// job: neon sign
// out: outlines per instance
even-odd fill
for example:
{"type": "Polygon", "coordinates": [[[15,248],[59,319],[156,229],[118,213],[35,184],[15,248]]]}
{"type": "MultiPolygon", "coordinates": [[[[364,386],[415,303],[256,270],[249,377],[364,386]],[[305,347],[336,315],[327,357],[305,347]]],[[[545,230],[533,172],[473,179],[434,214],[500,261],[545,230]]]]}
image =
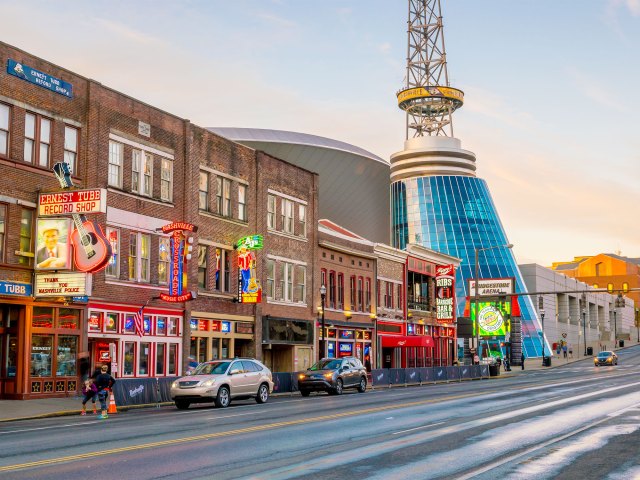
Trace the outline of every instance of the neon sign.
{"type": "Polygon", "coordinates": [[[453,265],[438,266],[436,270],[436,320],[440,323],[450,323],[455,320],[454,311],[455,274],[453,265]]]}
{"type": "Polygon", "coordinates": [[[261,286],[256,274],[256,259],[255,250],[263,249],[263,237],[260,235],[253,235],[242,238],[236,242],[236,247],[238,251],[238,265],[240,272],[238,283],[238,303],[261,303],[261,286]]]}
{"type": "Polygon", "coordinates": [[[197,226],[184,222],[174,222],[162,227],[163,233],[171,233],[170,241],[171,263],[170,267],[169,294],[164,293],[160,293],[160,299],[167,302],[176,303],[191,300],[197,297],[195,292],[187,291],[188,281],[187,270],[186,265],[191,256],[193,237],[189,237],[183,232],[197,232],[197,226]]]}

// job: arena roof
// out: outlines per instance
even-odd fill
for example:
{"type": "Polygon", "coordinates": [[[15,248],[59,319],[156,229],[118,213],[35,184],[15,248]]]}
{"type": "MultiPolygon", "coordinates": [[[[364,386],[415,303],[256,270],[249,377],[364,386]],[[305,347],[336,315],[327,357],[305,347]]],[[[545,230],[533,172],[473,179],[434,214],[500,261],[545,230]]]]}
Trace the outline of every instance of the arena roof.
{"type": "Polygon", "coordinates": [[[319,216],[330,220],[371,241],[388,244],[390,240],[390,207],[389,198],[390,176],[390,163],[361,148],[340,141],[314,135],[285,131],[261,129],[212,127],[207,129],[214,133],[254,149],[263,151],[275,157],[319,174],[319,216]]]}

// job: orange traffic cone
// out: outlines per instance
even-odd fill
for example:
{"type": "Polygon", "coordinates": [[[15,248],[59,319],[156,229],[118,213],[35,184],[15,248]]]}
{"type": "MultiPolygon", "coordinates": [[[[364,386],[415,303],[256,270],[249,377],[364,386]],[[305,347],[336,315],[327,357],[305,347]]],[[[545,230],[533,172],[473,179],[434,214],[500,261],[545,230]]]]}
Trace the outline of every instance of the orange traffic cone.
{"type": "Polygon", "coordinates": [[[111,389],[110,394],[110,396],[108,410],[108,414],[116,414],[117,412],[117,408],[113,392],[111,389]]]}

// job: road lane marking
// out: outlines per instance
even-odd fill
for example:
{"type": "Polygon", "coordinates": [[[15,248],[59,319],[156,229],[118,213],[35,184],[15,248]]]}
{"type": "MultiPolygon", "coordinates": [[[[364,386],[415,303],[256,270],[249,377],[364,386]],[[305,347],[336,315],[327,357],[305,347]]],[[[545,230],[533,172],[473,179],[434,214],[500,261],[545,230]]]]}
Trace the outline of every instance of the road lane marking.
{"type": "Polygon", "coordinates": [[[44,430],[53,428],[68,427],[73,427],[80,426],[96,424],[101,422],[98,420],[93,420],[95,421],[90,421],[79,423],[59,425],[54,425],[50,426],[42,427],[27,428],[18,430],[2,431],[0,433],[4,434],[15,433],[20,433],[24,432],[44,430]]]}
{"type": "Polygon", "coordinates": [[[395,432],[392,433],[392,435],[395,435],[412,431],[414,431],[419,429],[428,428],[442,424],[447,423],[443,421],[444,422],[439,422],[421,426],[413,428],[395,432]]]}

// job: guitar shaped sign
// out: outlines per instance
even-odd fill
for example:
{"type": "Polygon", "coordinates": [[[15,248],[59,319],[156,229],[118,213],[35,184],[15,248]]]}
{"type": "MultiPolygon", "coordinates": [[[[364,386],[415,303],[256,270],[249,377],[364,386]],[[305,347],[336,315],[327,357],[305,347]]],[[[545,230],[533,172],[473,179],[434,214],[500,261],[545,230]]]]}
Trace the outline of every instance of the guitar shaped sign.
{"type": "MultiPolygon", "coordinates": [[[[103,232],[101,227],[95,221],[89,220],[83,214],[71,213],[76,227],[71,236],[71,241],[74,247],[74,260],[77,268],[84,272],[96,272],[106,267],[111,257],[112,253],[111,245],[103,232]]],[[[59,162],[54,165],[53,170],[55,175],[63,189],[73,188],[73,184],[68,164],[64,162],[59,162]]]]}

